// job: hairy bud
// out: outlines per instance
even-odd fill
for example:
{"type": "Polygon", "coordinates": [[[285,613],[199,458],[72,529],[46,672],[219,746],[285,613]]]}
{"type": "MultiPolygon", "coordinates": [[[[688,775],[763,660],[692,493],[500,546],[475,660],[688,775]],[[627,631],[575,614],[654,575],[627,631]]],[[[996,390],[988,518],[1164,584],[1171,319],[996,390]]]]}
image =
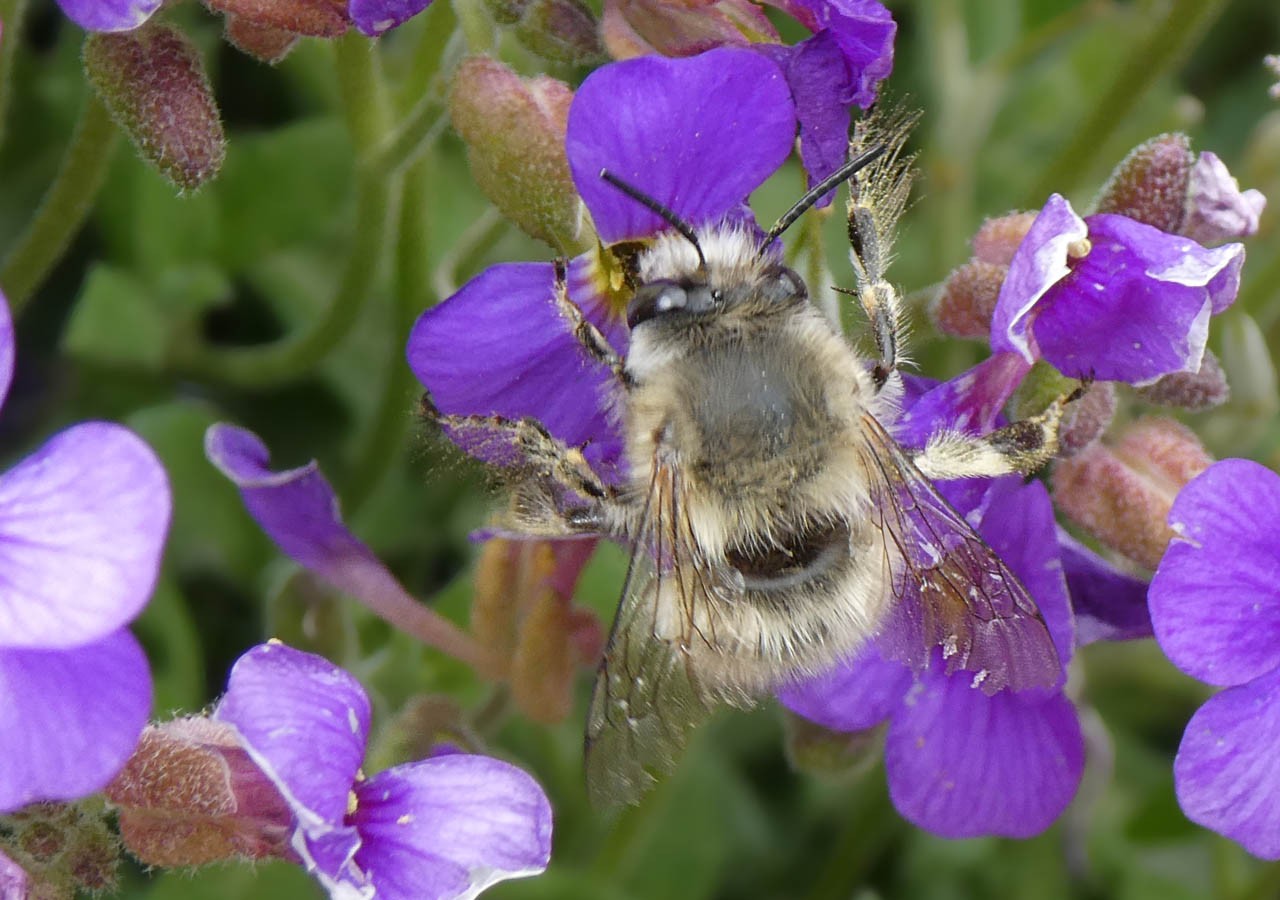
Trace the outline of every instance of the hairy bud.
{"type": "Polygon", "coordinates": [[[105,793],[119,808],[120,835],[129,851],[146,864],[164,866],[190,866],[228,859],[293,858],[287,842],[293,820],[288,806],[274,786],[242,749],[231,726],[194,716],[146,728],[133,755],[105,793]]]}
{"type": "Polygon", "coordinates": [[[992,317],[1000,291],[1008,270],[1008,266],[974,259],[954,270],[947,278],[937,298],[929,310],[931,318],[940,333],[955,337],[971,339],[989,339],[992,317]]]}
{"type": "Polygon", "coordinates": [[[972,240],[974,258],[983,262],[1007,267],[1011,262],[1015,253],[1037,216],[1038,212],[1015,212],[998,217],[986,220],[979,229],[972,240]]]}
{"type": "Polygon", "coordinates": [[[530,235],[551,245],[560,253],[571,254],[587,248],[580,234],[580,204],[563,147],[572,90],[563,83],[547,77],[524,79],[495,59],[476,57],[464,61],[457,72],[450,101],[453,124],[466,143],[473,176],[483,192],[505,216],[530,235]]]}
{"type": "Polygon", "coordinates": [[[182,192],[196,190],[219,171],[224,158],[225,140],[219,113],[200,57],[187,37],[171,26],[150,22],[128,33],[93,33],[85,40],[83,56],[88,79],[118,125],[127,133],[143,157],[182,192]]]}
{"type": "Polygon", "coordinates": [[[599,26],[591,9],[579,0],[531,0],[516,26],[516,33],[522,44],[536,54],[548,60],[575,65],[588,65],[605,61],[605,50],[599,36],[599,26]]]}
{"type": "Polygon", "coordinates": [[[1197,411],[1209,409],[1223,404],[1230,396],[1230,390],[1225,373],[1217,357],[1206,349],[1199,372],[1192,373],[1179,372],[1166,375],[1149,385],[1137,389],[1138,395],[1148,403],[1197,411]]]}
{"type": "Polygon", "coordinates": [[[225,17],[224,36],[231,45],[262,62],[273,65],[283,60],[297,43],[299,35],[285,30],[257,23],[229,14],[225,17]]]}
{"type": "Polygon", "coordinates": [[[346,4],[325,0],[205,0],[206,4],[213,10],[257,26],[287,32],[295,35],[332,38],[343,35],[350,25],[346,11],[346,4]]]}
{"type": "Polygon", "coordinates": [[[1196,161],[1186,135],[1172,133],[1155,137],[1138,146],[1115,168],[1096,201],[1096,212],[1121,214],[1169,233],[1177,233],[1184,220],[1191,170],[1196,161]]]}
{"type": "Polygon", "coordinates": [[[1059,462],[1051,475],[1054,501],[1067,516],[1109,548],[1150,569],[1155,569],[1172,535],[1166,521],[1174,498],[1184,485],[1210,465],[1212,459],[1192,431],[1171,419],[1147,418],[1131,424],[1112,447],[1097,442],[1071,458],[1059,462]]]}

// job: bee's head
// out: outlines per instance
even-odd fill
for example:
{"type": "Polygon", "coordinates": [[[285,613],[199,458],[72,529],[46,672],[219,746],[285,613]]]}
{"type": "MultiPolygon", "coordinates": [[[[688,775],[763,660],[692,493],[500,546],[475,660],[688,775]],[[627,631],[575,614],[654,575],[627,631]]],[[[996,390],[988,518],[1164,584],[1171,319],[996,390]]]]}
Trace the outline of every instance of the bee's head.
{"type": "Polygon", "coordinates": [[[796,272],[784,266],[775,252],[761,253],[758,235],[736,224],[724,224],[700,230],[692,241],[678,231],[660,235],[637,261],[637,289],[627,308],[628,325],[633,328],[654,319],[676,322],[708,321],[712,317],[759,313],[800,303],[808,299],[805,284],[796,272]]]}

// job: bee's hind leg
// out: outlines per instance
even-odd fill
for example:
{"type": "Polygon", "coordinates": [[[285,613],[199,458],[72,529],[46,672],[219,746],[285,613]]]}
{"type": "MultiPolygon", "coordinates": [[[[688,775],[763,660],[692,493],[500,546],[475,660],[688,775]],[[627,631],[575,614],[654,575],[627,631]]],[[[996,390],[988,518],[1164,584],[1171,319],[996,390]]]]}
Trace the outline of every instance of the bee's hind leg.
{"type": "Polygon", "coordinates": [[[932,479],[949,479],[969,477],[993,477],[1011,473],[1030,474],[1043,466],[1057,454],[1059,448],[1058,433],[1067,405],[1083,395],[1084,385],[1058,398],[1041,414],[1015,422],[981,437],[975,437],[952,431],[943,431],[933,435],[923,450],[913,457],[913,462],[922,473],[932,479]]]}

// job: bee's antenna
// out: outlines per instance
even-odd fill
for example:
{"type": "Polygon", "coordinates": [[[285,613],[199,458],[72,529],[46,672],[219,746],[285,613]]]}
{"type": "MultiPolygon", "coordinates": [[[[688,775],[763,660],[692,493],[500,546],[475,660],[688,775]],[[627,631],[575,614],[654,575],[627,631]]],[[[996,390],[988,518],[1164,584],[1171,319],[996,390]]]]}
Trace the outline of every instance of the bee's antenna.
{"type": "Polygon", "coordinates": [[[889,147],[885,144],[881,143],[873,146],[851,159],[830,175],[812,188],[785,213],[778,220],[768,232],[760,248],[760,254],[775,239],[794,223],[800,216],[814,205],[820,198],[870,164],[886,152],[889,147]]]}
{"type": "Polygon", "coordinates": [[[698,255],[701,269],[706,270],[706,260],[693,228],[670,209],[626,182],[607,169],[602,169],[600,173],[601,178],[624,194],[642,205],[660,217],[675,229],[691,243],[698,255]]]}

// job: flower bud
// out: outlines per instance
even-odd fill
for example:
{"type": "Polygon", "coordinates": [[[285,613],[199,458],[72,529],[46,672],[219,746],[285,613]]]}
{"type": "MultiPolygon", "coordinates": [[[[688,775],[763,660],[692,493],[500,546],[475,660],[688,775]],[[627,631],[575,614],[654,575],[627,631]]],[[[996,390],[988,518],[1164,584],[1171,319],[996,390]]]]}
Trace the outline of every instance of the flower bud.
{"type": "Polygon", "coordinates": [[[285,30],[257,23],[229,14],[225,16],[224,37],[231,45],[262,62],[273,65],[283,60],[297,43],[298,35],[285,30]]]}
{"type": "Polygon", "coordinates": [[[863,731],[851,733],[834,731],[789,711],[784,711],[785,740],[784,745],[788,760],[795,771],[820,776],[858,776],[867,772],[880,759],[886,723],[863,731]]]}
{"type": "Polygon", "coordinates": [[[1034,210],[1030,212],[1015,212],[987,220],[982,224],[972,240],[974,258],[983,262],[1007,267],[1011,262],[1017,249],[1038,215],[1034,210]]]}
{"type": "Polygon", "coordinates": [[[1225,403],[1230,396],[1230,389],[1220,362],[1211,351],[1206,350],[1199,371],[1194,373],[1178,372],[1163,376],[1153,383],[1137,389],[1138,395],[1148,403],[1197,411],[1209,409],[1225,403]]]}
{"type": "Polygon", "coordinates": [[[596,64],[605,61],[605,51],[599,36],[599,26],[592,11],[579,0],[531,0],[516,27],[516,34],[523,45],[534,53],[548,60],[578,66],[596,64]]]}
{"type": "Polygon", "coordinates": [[[1169,233],[1177,233],[1184,220],[1191,170],[1196,160],[1190,149],[1190,141],[1185,135],[1173,133],[1157,136],[1138,146],[1115,168],[1096,201],[1095,208],[1096,213],[1113,213],[1126,216],[1169,233]]]}
{"type": "Polygon", "coordinates": [[[504,215],[530,235],[551,245],[560,253],[573,254],[588,247],[580,232],[580,203],[570,172],[564,146],[571,89],[563,83],[547,77],[524,79],[496,60],[477,56],[464,61],[458,69],[450,99],[452,122],[467,145],[472,175],[484,193],[504,215]]]}
{"type": "Polygon", "coordinates": [[[679,0],[605,0],[601,31],[610,55],[617,59],[656,54],[675,57],[695,55],[711,47],[742,45],[759,42],[778,43],[778,33],[760,7],[745,0],[713,0],[709,2],[683,2],[679,0]]]}
{"type": "Polygon", "coordinates": [[[195,190],[218,172],[224,159],[225,141],[219,114],[201,59],[190,41],[178,29],[150,22],[130,32],[89,34],[84,44],[83,59],[89,81],[117,124],[128,134],[143,157],[182,192],[195,190]]]}
{"type": "Polygon", "coordinates": [[[1115,384],[1108,382],[1095,382],[1086,389],[1083,396],[1069,404],[1066,408],[1059,429],[1059,457],[1073,456],[1096,441],[1104,434],[1114,417],[1117,404],[1115,384]]]}
{"type": "Polygon", "coordinates": [[[989,339],[992,317],[1001,288],[1008,270],[1008,266],[975,259],[960,266],[949,275],[930,310],[931,319],[940,333],[955,337],[973,339],[989,339]]]}
{"type": "Polygon", "coordinates": [[[146,864],[162,866],[190,866],[228,859],[293,858],[288,842],[293,818],[285,800],[239,744],[234,729],[222,723],[194,716],[146,728],[133,755],[105,792],[119,808],[120,836],[131,853],[146,864]]]}
{"type": "Polygon", "coordinates": [[[524,618],[511,667],[511,685],[512,697],[518,708],[534,721],[551,724],[562,721],[571,711],[573,682],[577,661],[570,640],[569,600],[549,588],[544,588],[524,618]]]}
{"type": "Polygon", "coordinates": [[[346,10],[346,4],[332,0],[205,0],[206,4],[213,10],[257,26],[282,31],[301,36],[334,38],[343,35],[350,24],[346,10]]]}
{"type": "Polygon", "coordinates": [[[1058,462],[1051,479],[1055,502],[1066,516],[1111,549],[1150,569],[1155,569],[1172,535],[1166,521],[1174,498],[1184,485],[1210,465],[1212,459],[1192,431],[1171,419],[1147,418],[1131,424],[1113,447],[1095,443],[1072,458],[1058,462]]]}

